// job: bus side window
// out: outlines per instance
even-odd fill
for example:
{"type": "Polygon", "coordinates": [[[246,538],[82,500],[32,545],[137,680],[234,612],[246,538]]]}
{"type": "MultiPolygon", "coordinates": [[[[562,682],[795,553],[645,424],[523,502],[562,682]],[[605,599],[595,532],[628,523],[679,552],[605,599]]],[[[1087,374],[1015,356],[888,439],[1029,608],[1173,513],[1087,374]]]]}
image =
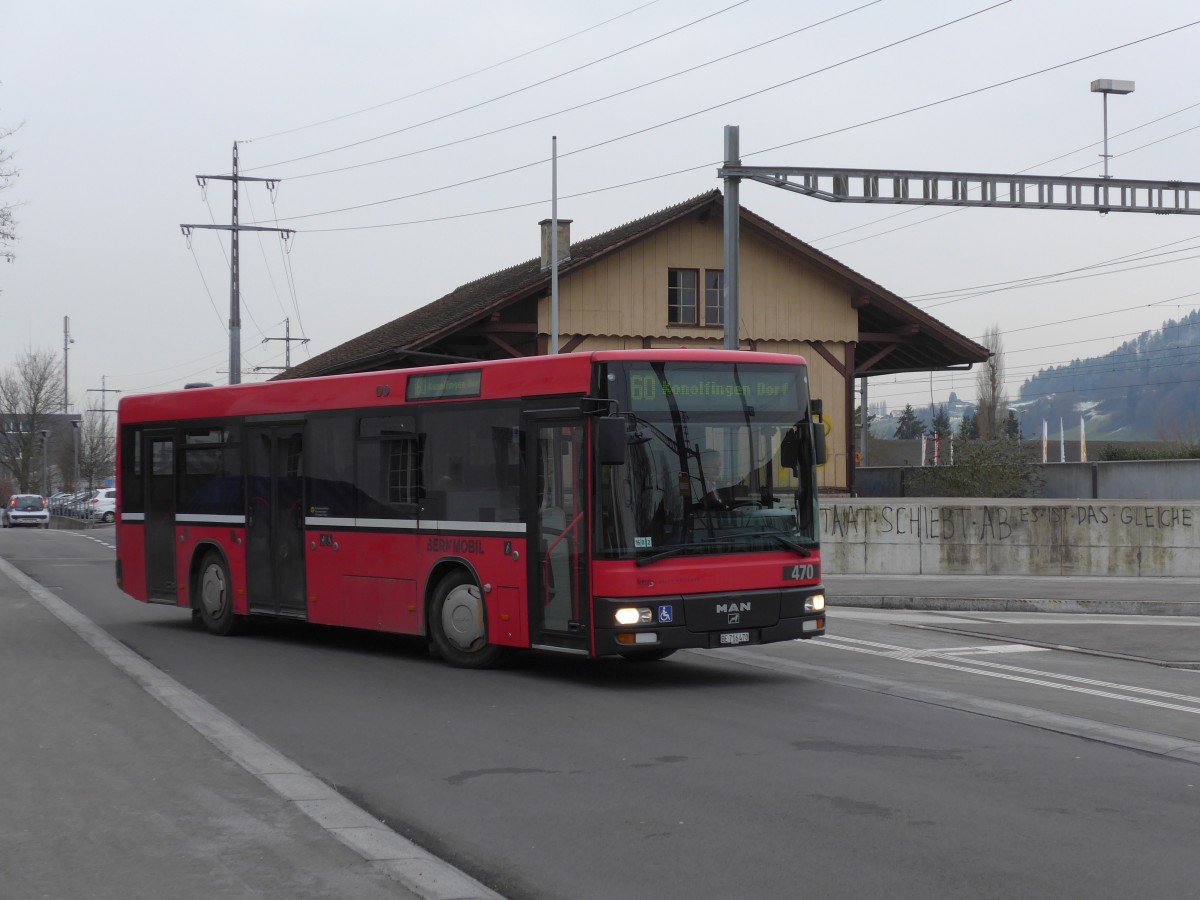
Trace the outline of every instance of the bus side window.
{"type": "Polygon", "coordinates": [[[307,438],[307,472],[306,495],[310,510],[308,514],[315,517],[354,518],[356,514],[356,488],[354,482],[354,421],[352,415],[338,414],[334,416],[310,416],[307,438]]]}
{"type": "Polygon", "coordinates": [[[359,430],[357,480],[357,515],[361,518],[417,519],[419,502],[425,494],[420,462],[424,453],[424,437],[416,432],[415,416],[407,415],[365,417],[361,420],[359,430]]]}
{"type": "Polygon", "coordinates": [[[520,485],[522,440],[517,406],[505,405],[484,408],[467,405],[426,409],[421,416],[421,429],[426,442],[423,457],[423,479],[428,495],[423,505],[424,515],[456,521],[503,522],[520,522],[520,485]]]}

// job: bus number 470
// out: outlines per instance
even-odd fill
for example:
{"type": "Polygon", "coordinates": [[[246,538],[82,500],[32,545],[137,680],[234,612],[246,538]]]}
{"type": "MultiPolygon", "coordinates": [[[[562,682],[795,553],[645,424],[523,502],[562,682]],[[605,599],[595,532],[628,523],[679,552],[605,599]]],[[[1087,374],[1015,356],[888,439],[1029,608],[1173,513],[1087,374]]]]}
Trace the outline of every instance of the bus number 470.
{"type": "Polygon", "coordinates": [[[788,581],[806,581],[818,578],[818,568],[814,563],[783,566],[783,580],[788,581]]]}

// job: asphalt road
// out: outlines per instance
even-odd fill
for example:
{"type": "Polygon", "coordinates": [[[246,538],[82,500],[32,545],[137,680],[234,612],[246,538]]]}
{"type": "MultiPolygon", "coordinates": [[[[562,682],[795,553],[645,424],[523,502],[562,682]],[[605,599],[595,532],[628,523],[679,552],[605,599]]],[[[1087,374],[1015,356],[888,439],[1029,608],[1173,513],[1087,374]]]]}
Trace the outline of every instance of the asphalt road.
{"type": "Polygon", "coordinates": [[[245,637],[218,639],[194,630],[185,611],[139,604],[112,586],[111,529],[86,532],[6,532],[0,553],[157,666],[404,834],[511,898],[873,897],[1072,897],[1187,896],[1195,892],[1199,770],[1191,759],[1200,739],[1200,674],[1131,661],[1037,648],[955,631],[985,628],[1005,619],[871,610],[832,610],[828,639],[712,653],[688,652],[652,666],[528,654],[505,670],[466,673],[429,658],[422,641],[294,625],[261,626],[245,637]]]}

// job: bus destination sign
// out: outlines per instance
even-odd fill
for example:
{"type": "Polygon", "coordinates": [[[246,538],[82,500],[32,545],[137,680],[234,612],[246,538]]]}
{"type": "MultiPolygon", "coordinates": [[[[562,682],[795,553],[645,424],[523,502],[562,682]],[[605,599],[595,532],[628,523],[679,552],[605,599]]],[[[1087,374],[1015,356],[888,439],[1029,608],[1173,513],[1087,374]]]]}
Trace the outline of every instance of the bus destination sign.
{"type": "Polygon", "coordinates": [[[435,373],[412,375],[408,376],[406,388],[406,402],[458,398],[480,397],[481,393],[482,370],[471,370],[448,373],[435,373]]]}
{"type": "Polygon", "coordinates": [[[784,411],[795,410],[803,399],[797,396],[797,369],[793,367],[714,367],[701,369],[669,367],[661,374],[632,367],[628,374],[631,407],[634,412],[666,411],[673,403],[686,410],[740,411],[748,407],[760,411],[777,410],[784,411]]]}

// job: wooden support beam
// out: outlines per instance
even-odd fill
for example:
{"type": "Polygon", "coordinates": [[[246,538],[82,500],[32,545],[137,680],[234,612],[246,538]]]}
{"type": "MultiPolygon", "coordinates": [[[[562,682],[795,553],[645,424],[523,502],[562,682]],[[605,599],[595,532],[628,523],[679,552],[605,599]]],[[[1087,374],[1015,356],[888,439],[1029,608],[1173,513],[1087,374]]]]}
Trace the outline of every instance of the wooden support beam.
{"type": "Polygon", "coordinates": [[[586,341],[588,335],[575,335],[561,347],[559,353],[571,353],[586,341]]]}
{"type": "Polygon", "coordinates": [[[809,341],[810,346],[832,366],[838,374],[844,378],[847,376],[847,370],[844,364],[835,357],[831,351],[824,346],[824,342],[816,341],[809,341]]]}
{"type": "Polygon", "coordinates": [[[512,357],[516,358],[520,358],[526,355],[515,348],[496,334],[487,334],[486,337],[488,342],[498,347],[512,357]]]}
{"type": "Polygon", "coordinates": [[[877,363],[892,353],[897,347],[896,343],[884,348],[873,355],[855,370],[855,376],[861,376],[867,374],[873,367],[877,363]]]}

